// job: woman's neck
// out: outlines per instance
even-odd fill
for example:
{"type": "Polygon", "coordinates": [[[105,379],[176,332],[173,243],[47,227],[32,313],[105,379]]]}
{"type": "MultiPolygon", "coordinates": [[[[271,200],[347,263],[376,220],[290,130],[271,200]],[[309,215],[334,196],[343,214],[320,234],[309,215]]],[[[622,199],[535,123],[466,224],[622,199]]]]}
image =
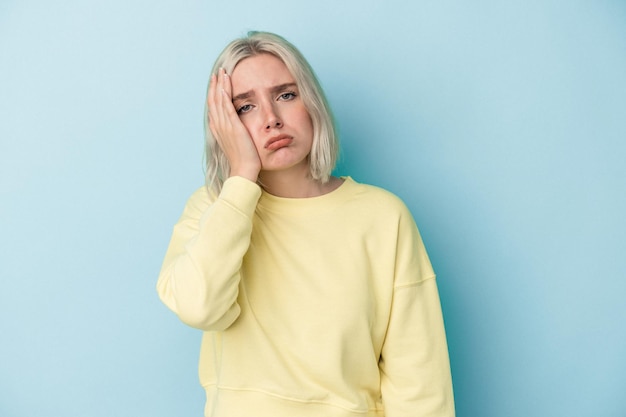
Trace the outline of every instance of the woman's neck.
{"type": "Polygon", "coordinates": [[[311,178],[309,173],[298,175],[288,175],[284,172],[262,172],[258,181],[265,191],[277,197],[294,198],[307,198],[320,196],[328,193],[336,189],[343,183],[343,179],[332,177],[325,184],[318,180],[311,178]]]}

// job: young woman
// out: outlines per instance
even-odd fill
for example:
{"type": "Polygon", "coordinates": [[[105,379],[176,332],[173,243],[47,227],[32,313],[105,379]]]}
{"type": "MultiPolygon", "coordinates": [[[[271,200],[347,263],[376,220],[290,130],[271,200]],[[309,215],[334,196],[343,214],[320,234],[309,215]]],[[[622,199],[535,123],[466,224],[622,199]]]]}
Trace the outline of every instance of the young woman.
{"type": "Polygon", "coordinates": [[[381,189],[332,175],[338,147],[330,110],[312,69],[297,49],[281,37],[270,33],[252,32],[228,45],[215,63],[207,94],[206,132],[207,184],[192,194],[172,235],[157,286],[161,299],[184,323],[204,331],[199,364],[201,383],[208,395],[204,415],[218,417],[362,417],[454,416],[454,406],[446,342],[435,276],[411,214],[397,197],[381,189]]]}

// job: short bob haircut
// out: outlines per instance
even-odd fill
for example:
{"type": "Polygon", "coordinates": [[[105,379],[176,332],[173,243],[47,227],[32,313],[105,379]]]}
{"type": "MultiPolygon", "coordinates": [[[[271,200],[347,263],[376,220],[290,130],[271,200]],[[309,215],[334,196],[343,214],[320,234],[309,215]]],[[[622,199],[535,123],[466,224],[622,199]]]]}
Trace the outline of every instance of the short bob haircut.
{"type": "MultiPolygon", "coordinates": [[[[312,68],[296,47],[283,38],[275,34],[266,32],[251,31],[244,37],[236,39],[226,46],[215,62],[211,74],[216,74],[221,67],[230,75],[238,63],[247,58],[262,54],[272,54],[281,60],[295,79],[301,99],[311,118],[313,129],[313,137],[312,148],[309,158],[310,173],[311,177],[324,183],[328,181],[337,161],[339,150],[339,145],[333,117],[324,93],[312,68]]],[[[228,161],[211,132],[209,125],[208,109],[205,104],[204,122],[205,140],[206,186],[218,195],[224,182],[229,177],[230,167],[228,161]]]]}

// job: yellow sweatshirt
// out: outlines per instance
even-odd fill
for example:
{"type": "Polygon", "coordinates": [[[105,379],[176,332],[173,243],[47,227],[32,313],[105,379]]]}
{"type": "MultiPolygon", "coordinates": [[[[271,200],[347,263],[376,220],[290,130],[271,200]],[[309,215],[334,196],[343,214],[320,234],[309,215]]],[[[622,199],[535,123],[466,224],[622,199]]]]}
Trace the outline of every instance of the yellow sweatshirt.
{"type": "Polygon", "coordinates": [[[360,184],[348,177],[337,190],[319,197],[299,199],[280,198],[266,193],[256,184],[240,177],[229,177],[217,199],[203,187],[191,196],[172,236],[156,288],[162,300],[186,324],[204,330],[199,367],[200,381],[207,394],[206,417],[454,417],[454,407],[447,348],[435,277],[416,226],[406,206],[392,194],[372,186],[360,184]]]}

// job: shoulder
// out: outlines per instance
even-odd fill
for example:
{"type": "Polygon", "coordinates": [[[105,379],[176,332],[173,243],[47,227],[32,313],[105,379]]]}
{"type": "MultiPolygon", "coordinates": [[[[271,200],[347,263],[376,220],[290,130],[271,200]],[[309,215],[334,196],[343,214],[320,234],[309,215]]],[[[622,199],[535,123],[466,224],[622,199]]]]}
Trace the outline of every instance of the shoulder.
{"type": "Polygon", "coordinates": [[[394,213],[411,216],[409,211],[402,199],[393,193],[381,187],[377,186],[358,182],[347,176],[346,180],[353,189],[355,200],[357,203],[365,206],[372,210],[380,210],[390,214],[394,213]]]}
{"type": "Polygon", "coordinates": [[[199,218],[206,209],[215,201],[215,197],[211,191],[205,186],[202,186],[198,188],[191,194],[186,203],[183,215],[185,217],[199,218]]]}
{"type": "Polygon", "coordinates": [[[258,200],[262,193],[260,186],[256,183],[241,177],[230,177],[224,183],[219,194],[206,186],[199,187],[189,198],[186,205],[185,211],[192,216],[197,217],[215,203],[221,202],[238,210],[248,211],[247,208],[253,211],[258,200]]]}
{"type": "Polygon", "coordinates": [[[209,204],[215,201],[216,197],[213,192],[209,190],[207,186],[203,185],[195,190],[190,196],[188,200],[188,204],[209,204]]]}

